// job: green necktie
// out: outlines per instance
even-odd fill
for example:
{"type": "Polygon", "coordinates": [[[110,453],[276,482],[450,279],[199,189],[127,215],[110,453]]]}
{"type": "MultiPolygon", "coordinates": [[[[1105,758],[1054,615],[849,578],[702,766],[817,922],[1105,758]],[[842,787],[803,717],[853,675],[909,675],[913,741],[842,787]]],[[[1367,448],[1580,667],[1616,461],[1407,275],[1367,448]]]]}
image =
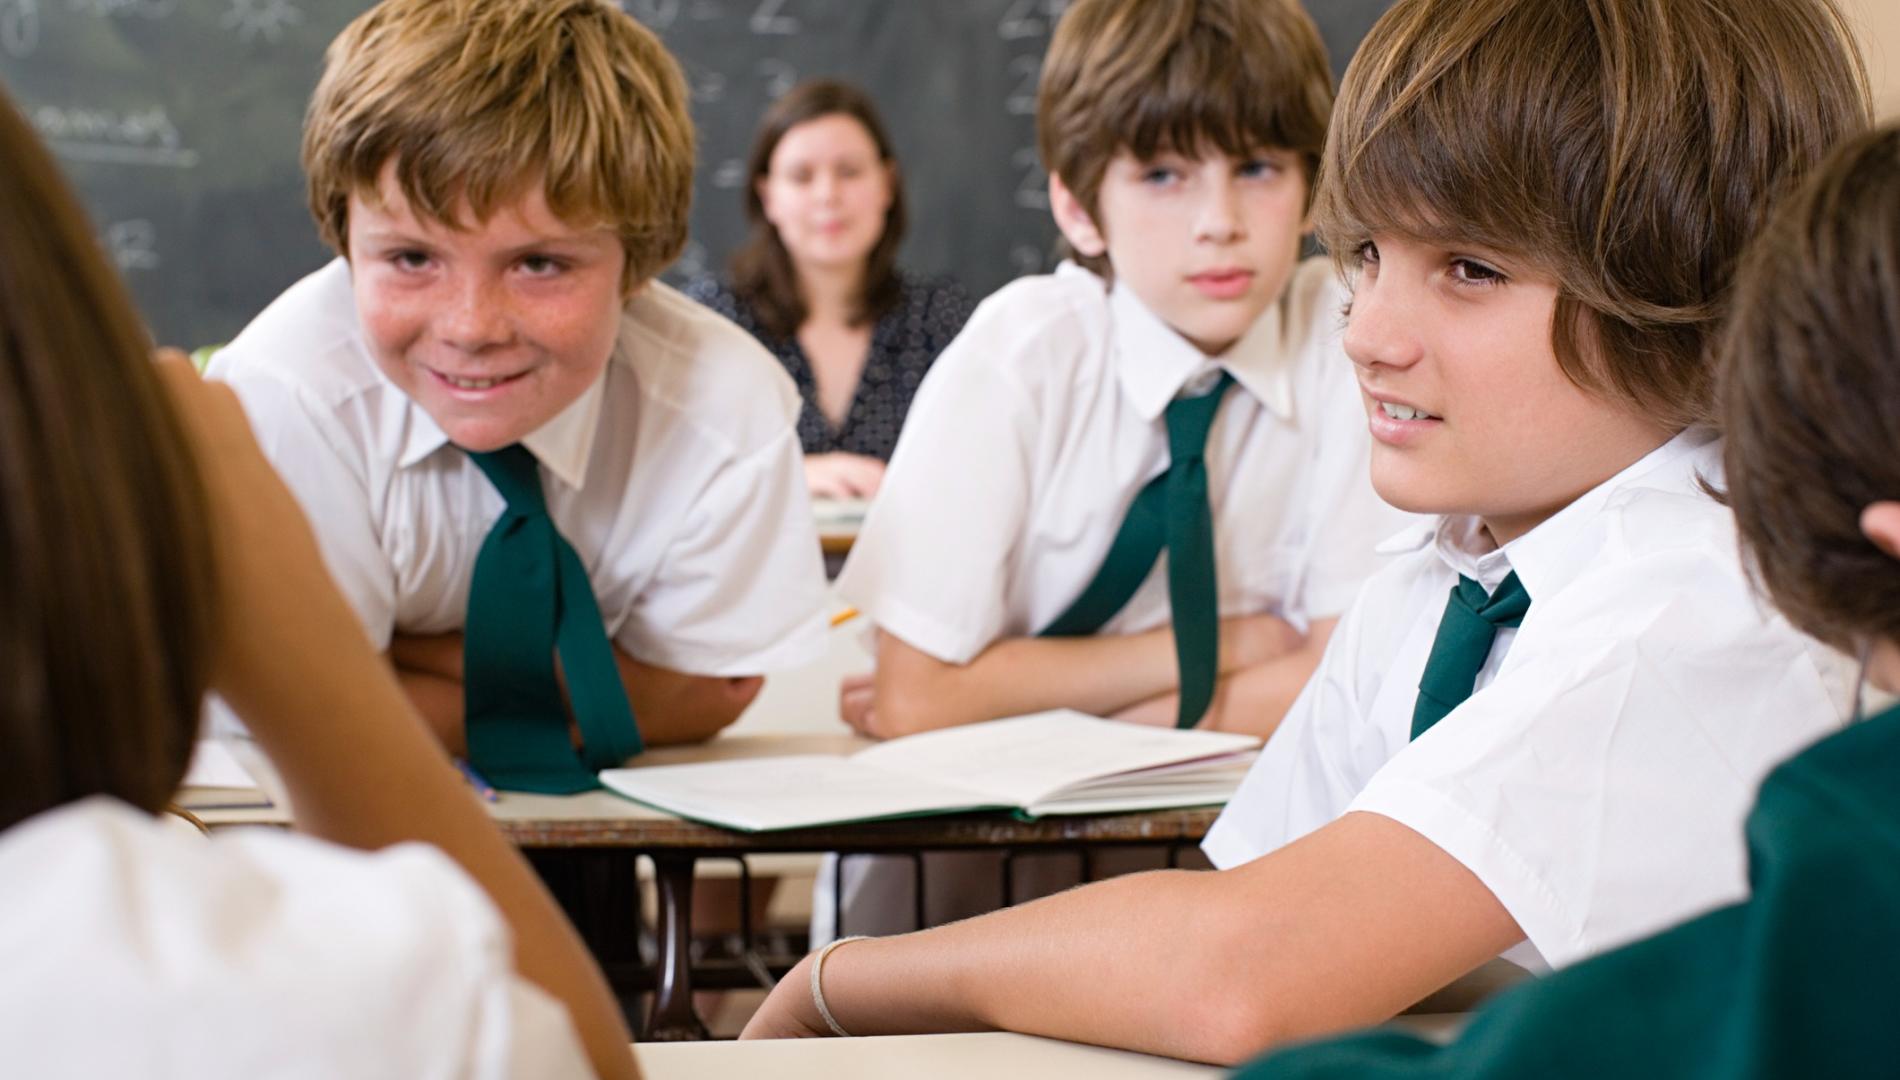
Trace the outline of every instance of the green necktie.
{"type": "Polygon", "coordinates": [[[466,731],[471,763],[499,788],[563,795],[599,786],[593,771],[618,765],[643,748],[585,568],[548,516],[536,461],[519,443],[493,452],[468,454],[504,498],[507,506],[483,542],[473,572],[465,628],[464,685],[466,731]],[[557,651],[584,751],[577,753],[569,737],[568,717],[554,663],[557,651]]]}
{"type": "Polygon", "coordinates": [[[1452,589],[1421,679],[1413,717],[1411,736],[1415,740],[1470,696],[1500,628],[1519,626],[1532,601],[1514,571],[1501,582],[1496,592],[1487,596],[1481,584],[1463,575],[1452,589]]]}
{"type": "Polygon", "coordinates": [[[1041,636],[1083,636],[1094,634],[1123,607],[1146,579],[1164,547],[1168,554],[1168,585],[1179,682],[1177,728],[1191,728],[1202,718],[1211,700],[1218,671],[1219,618],[1214,536],[1204,457],[1207,436],[1233,378],[1224,370],[1214,388],[1203,396],[1174,399],[1165,411],[1170,451],[1170,466],[1138,492],[1097,574],[1068,609],[1043,630],[1041,636]]]}

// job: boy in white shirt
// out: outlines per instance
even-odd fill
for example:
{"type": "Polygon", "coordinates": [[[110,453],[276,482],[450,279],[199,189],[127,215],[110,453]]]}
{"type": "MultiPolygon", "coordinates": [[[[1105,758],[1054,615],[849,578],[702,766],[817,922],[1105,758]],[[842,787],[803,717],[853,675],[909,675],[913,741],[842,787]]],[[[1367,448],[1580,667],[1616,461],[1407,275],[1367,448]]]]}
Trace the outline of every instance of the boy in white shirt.
{"type": "Polygon", "coordinates": [[[1745,894],[1743,818],[1757,783],[1778,760],[1837,725],[1850,706],[1852,664],[1795,630],[1755,596],[1737,558],[1733,518],[1700,483],[1721,484],[1719,441],[1709,434],[1712,341],[1727,307],[1733,266],[1775,199],[1869,118],[1851,33],[1829,0],[1586,0],[1399,0],[1368,35],[1345,80],[1315,211],[1322,236],[1357,277],[1346,337],[1374,439],[1372,480],[1395,504],[1441,517],[1365,587],[1310,683],[1207,841],[1220,873],[1163,872],[1109,881],[952,926],[843,948],[813,972],[794,969],[753,1021],[752,1034],[1009,1029],[1225,1062],[1271,1044],[1382,1020],[1504,951],[1563,965],[1745,894]]]}
{"type": "MultiPolygon", "coordinates": [[[[1061,707],[1129,721],[1269,733],[1311,673],[1337,620],[1377,562],[1374,546],[1409,520],[1379,499],[1366,477],[1367,437],[1338,335],[1343,289],[1327,264],[1297,258],[1333,93],[1325,48],[1309,17],[1293,2],[1085,0],[1064,12],[1044,63],[1037,126],[1056,219],[1077,258],[1052,275],[1020,279],[985,302],[933,367],[912,406],[879,496],[838,580],[838,591],[877,625],[876,674],[846,680],[841,712],[861,733],[883,737],[1061,707]]],[[[913,929],[909,863],[851,859],[844,868],[845,929],[913,929]]],[[[938,923],[994,907],[1000,874],[993,856],[933,855],[925,919],[938,923]]],[[[1016,899],[1074,884],[1074,858],[1027,858],[1013,878],[1016,899]]],[[[818,891],[813,932],[824,938],[832,927],[830,889],[818,891]]],[[[1160,866],[1158,855],[1116,859],[1108,869],[1160,866]]]]}
{"type": "Polygon", "coordinates": [[[577,935],[454,771],[326,574],[309,524],[258,448],[230,389],[200,380],[180,354],[151,363],[148,336],[54,160],[3,92],[0,99],[0,410],[1,546],[12,579],[0,595],[0,1038],[7,1077],[430,1077],[442,1080],[633,1080],[637,1074],[620,1008],[577,935]],[[259,829],[205,839],[161,813],[187,771],[205,693],[213,686],[245,720],[296,803],[298,831],[259,829]]]}
{"type": "Polygon", "coordinates": [[[1328,266],[1297,259],[1333,91],[1325,48],[1309,17],[1293,2],[1083,0],[1064,13],[1043,66],[1037,129],[1056,220],[1077,258],[1052,275],[1019,280],[985,302],[933,368],[915,400],[878,499],[838,580],[838,590],[878,626],[876,675],[846,682],[843,713],[861,732],[884,737],[1058,707],[1161,724],[1269,732],[1310,674],[1337,619],[1377,563],[1372,547],[1406,521],[1375,495],[1364,473],[1368,442],[1336,334],[1343,293],[1328,266]]]}
{"type": "Polygon", "coordinates": [[[305,125],[304,158],[314,216],[339,259],[290,288],[216,357],[210,373],[236,388],[268,453],[315,522],[331,571],[441,739],[503,786],[561,792],[589,786],[592,772],[653,744],[705,738],[734,720],[759,689],[759,672],[800,664],[822,647],[823,577],[804,490],[794,422],[799,401],[785,375],[749,335],[651,279],[684,245],[694,148],[679,67],[645,28],[602,0],[389,0],[357,19],[333,43],[305,125]],[[579,757],[567,729],[571,701],[579,757]]]}

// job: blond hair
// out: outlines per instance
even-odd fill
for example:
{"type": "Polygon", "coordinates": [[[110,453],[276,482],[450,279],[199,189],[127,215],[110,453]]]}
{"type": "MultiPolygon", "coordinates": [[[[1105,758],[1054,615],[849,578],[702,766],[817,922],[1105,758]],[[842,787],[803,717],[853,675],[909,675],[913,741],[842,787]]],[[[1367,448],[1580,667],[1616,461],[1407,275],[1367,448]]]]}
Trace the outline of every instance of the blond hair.
{"type": "Polygon", "coordinates": [[[1773,201],[1812,170],[1831,146],[1871,120],[1865,76],[1848,27],[1830,0],[1399,0],[1369,34],[1346,74],[1314,210],[1321,239],[1348,263],[1371,234],[1390,233],[1447,245],[1472,245],[1524,257],[1557,280],[1559,292],[1552,340],[1558,362],[1571,381],[1673,429],[1712,421],[1711,343],[1729,305],[1734,267],[1773,201]]]}
{"type": "Polygon", "coordinates": [[[685,245],[694,159],[694,140],[681,69],[651,33],[605,0],[386,0],[353,21],[332,43],[304,124],[303,157],[311,209],[326,244],[347,256],[348,202],[352,194],[375,200],[382,171],[393,160],[399,189],[416,215],[455,228],[463,206],[481,222],[540,182],[551,210],[565,222],[613,227],[627,252],[626,284],[645,282],[679,255],[685,245]]]}
{"type": "MultiPolygon", "coordinates": [[[[1230,156],[1243,158],[1271,147],[1299,154],[1310,180],[1317,171],[1333,99],[1332,77],[1324,43],[1308,14],[1293,0],[1078,0],[1062,15],[1045,58],[1038,93],[1037,128],[1040,159],[1099,224],[1099,192],[1108,163],[1123,150],[1144,161],[1165,150],[1198,155],[1208,142],[1230,156]]],[[[1106,257],[1078,259],[1098,272],[1106,270],[1106,257]]]]}

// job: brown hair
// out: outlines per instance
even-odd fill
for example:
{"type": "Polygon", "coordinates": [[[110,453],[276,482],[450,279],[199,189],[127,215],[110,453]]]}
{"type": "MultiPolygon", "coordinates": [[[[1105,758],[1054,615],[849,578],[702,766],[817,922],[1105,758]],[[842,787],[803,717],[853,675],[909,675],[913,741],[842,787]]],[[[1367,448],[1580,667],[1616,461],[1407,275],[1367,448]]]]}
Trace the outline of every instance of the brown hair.
{"type": "Polygon", "coordinates": [[[213,619],[213,568],[205,495],[184,435],[149,360],[147,337],[55,165],[9,100],[0,96],[0,263],[0,561],[9,579],[0,593],[0,829],[52,807],[94,794],[109,794],[151,811],[162,807],[181,779],[190,755],[210,662],[213,619]]]}
{"type": "Polygon", "coordinates": [[[1476,245],[1527,258],[1558,280],[1552,335],[1556,358],[1570,380],[1673,429],[1712,420],[1712,340],[1729,304],[1733,269],[1772,201],[1811,170],[1831,145],[1864,127],[1871,113],[1864,74],[1849,30],[1831,0],[1400,0],[1373,28],[1347,72],[1314,210],[1323,242],[1348,263],[1371,233],[1391,232],[1441,244],[1476,245]]]}
{"type": "Polygon", "coordinates": [[[537,181],[544,185],[550,209],[569,224],[601,224],[616,229],[627,255],[627,288],[645,282],[679,255],[686,241],[695,147],[685,87],[678,65],[651,33],[605,0],[386,0],[353,21],[331,44],[306,119],[302,150],[309,202],[325,243],[347,256],[348,198],[376,199],[381,171],[393,160],[402,194],[418,215],[450,227],[463,227],[455,216],[463,200],[482,222],[537,181]]]}
{"type": "Polygon", "coordinates": [[[1739,274],[1734,317],[1722,337],[1719,390],[1727,436],[1725,451],[1729,500],[1759,578],[1777,606],[1804,630],[1844,649],[1867,637],[1900,641],[1900,569],[1860,532],[1859,517],[1866,504],[1900,498],[1900,128],[1888,127],[1841,146],[1810,183],[1782,206],[1739,274]]]}
{"type": "MultiPolygon", "coordinates": [[[[1044,61],[1038,95],[1037,135],[1042,164],[1064,184],[1099,227],[1100,184],[1111,159],[1124,150],[1145,161],[1164,151],[1199,155],[1207,143],[1238,159],[1271,147],[1300,155],[1310,183],[1317,172],[1333,100],[1332,76],[1324,43],[1310,17],[1294,0],[1076,0],[1060,18],[1044,61]]],[[[1108,272],[1108,258],[1070,254],[1099,274],[1108,272]]]]}
{"type": "Polygon", "coordinates": [[[891,199],[881,236],[867,256],[860,291],[852,316],[852,325],[871,323],[895,307],[902,295],[896,260],[907,226],[906,200],[892,145],[869,97],[856,87],[840,81],[820,79],[800,83],[778,99],[762,118],[749,158],[744,210],[751,229],[746,240],[734,253],[730,262],[733,292],[754,310],[763,329],[774,338],[790,339],[808,314],[791,258],[776,229],[766,218],[757,184],[769,174],[772,155],[785,135],[797,125],[834,115],[848,116],[862,125],[873,141],[881,162],[892,168],[891,199]]]}

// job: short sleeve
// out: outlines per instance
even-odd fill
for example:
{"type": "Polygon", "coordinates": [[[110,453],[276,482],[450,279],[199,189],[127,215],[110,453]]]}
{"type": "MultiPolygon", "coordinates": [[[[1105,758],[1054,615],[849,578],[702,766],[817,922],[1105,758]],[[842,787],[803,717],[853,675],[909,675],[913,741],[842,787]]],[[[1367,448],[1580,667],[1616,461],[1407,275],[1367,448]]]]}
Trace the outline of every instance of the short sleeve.
{"type": "Polygon", "coordinates": [[[394,631],[396,604],[396,573],[382,546],[372,500],[366,449],[357,445],[333,414],[297,385],[279,377],[260,361],[246,361],[238,349],[225,349],[214,359],[207,376],[226,382],[238,394],[258,444],[311,521],[329,574],[352,605],[377,650],[387,649],[394,631]]]}
{"type": "Polygon", "coordinates": [[[0,867],[10,875],[31,867],[38,889],[10,899],[0,942],[9,1074],[47,1078],[151,1075],[157,1062],[163,1075],[303,1078],[400,1077],[421,1080],[569,1079],[592,1076],[564,1008],[515,974],[508,930],[486,895],[445,854],[420,844],[401,844],[376,853],[352,851],[277,830],[253,830],[206,839],[169,828],[124,805],[99,797],[40,816],[0,837],[0,867]],[[110,1038],[100,1037],[101,1018],[109,1018],[110,1038]]]}
{"type": "Polygon", "coordinates": [[[746,676],[796,667],[815,659],[824,647],[825,588],[819,541],[805,486],[801,454],[791,424],[749,454],[728,461],[712,471],[692,501],[654,576],[621,617],[615,640],[624,651],[650,663],[697,675],[746,676]]]}
{"type": "Polygon", "coordinates": [[[1361,660],[1377,620],[1364,603],[1357,603],[1343,617],[1320,662],[1244,780],[1202,842],[1203,849],[1214,866],[1227,870],[1262,856],[1335,819],[1357,792],[1358,765],[1346,759],[1361,740],[1361,730],[1366,724],[1368,688],[1362,685],[1361,660]]]}
{"type": "Polygon", "coordinates": [[[837,591],[881,628],[921,651],[949,663],[967,663],[998,638],[1005,628],[1009,557],[1027,520],[1029,483],[1037,426],[1030,397],[995,353],[1009,347],[996,322],[980,315],[936,362],[914,400],[879,493],[837,581],[837,591]]]}
{"type": "Polygon", "coordinates": [[[1778,617],[1764,614],[1732,568],[1692,547],[1631,561],[1604,574],[1583,576],[1551,598],[1538,598],[1494,680],[1380,768],[1347,810],[1379,813],[1414,829],[1472,870],[1511,913],[1536,949],[1554,966],[1615,946],[1745,894],[1741,825],[1757,784],[1773,765],[1839,722],[1833,698],[1841,673],[1836,664],[1778,617]]]}

